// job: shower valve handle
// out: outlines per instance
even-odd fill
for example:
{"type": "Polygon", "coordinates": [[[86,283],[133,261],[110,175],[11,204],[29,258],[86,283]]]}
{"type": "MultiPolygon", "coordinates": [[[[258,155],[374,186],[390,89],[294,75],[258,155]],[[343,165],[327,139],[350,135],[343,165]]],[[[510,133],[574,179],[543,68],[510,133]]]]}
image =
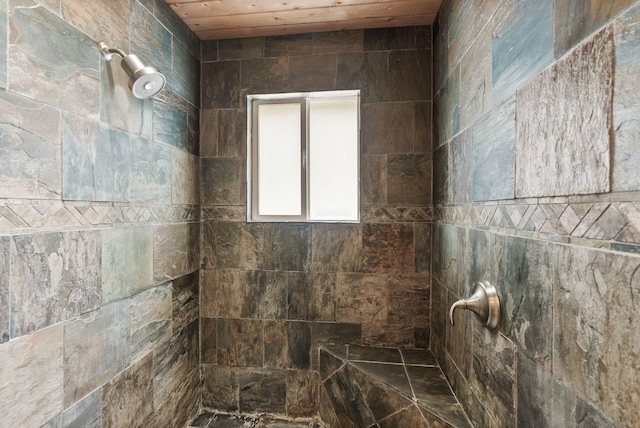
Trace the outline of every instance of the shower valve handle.
{"type": "Polygon", "coordinates": [[[462,299],[455,302],[450,309],[449,314],[451,325],[454,325],[454,313],[457,308],[468,309],[475,313],[483,326],[490,330],[494,330],[498,325],[500,318],[500,308],[499,297],[494,286],[487,281],[476,282],[471,296],[467,299],[462,299]]]}

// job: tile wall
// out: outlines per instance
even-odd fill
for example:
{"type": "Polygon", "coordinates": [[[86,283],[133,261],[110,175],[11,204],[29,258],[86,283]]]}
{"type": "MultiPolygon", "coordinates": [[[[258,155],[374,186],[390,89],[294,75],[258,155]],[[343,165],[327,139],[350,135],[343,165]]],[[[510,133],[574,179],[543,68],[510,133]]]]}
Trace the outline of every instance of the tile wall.
{"type": "Polygon", "coordinates": [[[432,308],[432,347],[462,403],[477,426],[631,426],[637,423],[640,405],[636,380],[640,375],[640,338],[637,327],[640,317],[635,302],[640,294],[640,119],[640,3],[632,0],[599,1],[549,0],[476,0],[472,1],[444,1],[434,32],[434,204],[432,308]],[[485,331],[469,313],[457,311],[455,327],[448,324],[447,310],[454,300],[469,295],[473,282],[486,279],[496,284],[501,295],[503,319],[496,334],[485,331]]]}
{"type": "Polygon", "coordinates": [[[200,404],[198,338],[199,188],[199,40],[181,23],[163,1],[113,0],[0,0],[0,411],[3,425],[27,427],[180,426],[195,414],[200,404]],[[169,84],[156,99],[143,101],[132,98],[118,56],[109,64],[102,59],[96,46],[99,41],[137,55],[166,74],[169,84]]]}
{"type": "Polygon", "coordinates": [[[332,342],[429,348],[430,317],[431,179],[432,159],[431,130],[431,28],[419,28],[335,32],[209,42],[203,42],[201,144],[202,241],[201,299],[202,369],[204,386],[203,405],[222,410],[249,412],[274,412],[296,417],[314,416],[318,409],[318,342],[332,342]],[[246,95],[361,88],[361,224],[246,223],[246,95]]]}

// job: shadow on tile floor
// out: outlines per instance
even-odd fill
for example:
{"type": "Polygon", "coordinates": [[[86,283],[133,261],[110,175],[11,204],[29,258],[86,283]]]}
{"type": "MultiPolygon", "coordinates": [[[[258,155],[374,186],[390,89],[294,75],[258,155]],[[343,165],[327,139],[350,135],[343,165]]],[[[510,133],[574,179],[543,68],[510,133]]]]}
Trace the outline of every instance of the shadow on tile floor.
{"type": "Polygon", "coordinates": [[[244,415],[235,415],[207,412],[202,412],[189,426],[189,428],[323,428],[325,426],[315,421],[291,421],[271,418],[266,416],[244,415]]]}

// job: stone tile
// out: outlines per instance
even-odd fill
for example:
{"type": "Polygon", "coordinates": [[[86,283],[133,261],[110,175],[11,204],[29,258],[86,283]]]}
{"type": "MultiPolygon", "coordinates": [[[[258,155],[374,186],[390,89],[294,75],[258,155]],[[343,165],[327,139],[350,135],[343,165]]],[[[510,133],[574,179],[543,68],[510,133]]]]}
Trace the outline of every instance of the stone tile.
{"type": "MultiPolygon", "coordinates": [[[[199,156],[200,154],[200,109],[194,105],[188,103],[187,108],[187,151],[192,154],[199,156]]],[[[198,76],[197,82],[200,81],[198,76]]]]}
{"type": "MultiPolygon", "coordinates": [[[[475,316],[471,311],[463,310],[459,310],[454,313],[454,324],[451,326],[448,310],[459,297],[453,293],[448,293],[446,303],[444,310],[445,314],[445,331],[446,349],[450,360],[450,364],[455,365],[456,368],[465,379],[470,379],[473,361],[473,354],[468,350],[472,349],[473,343],[472,331],[477,320],[475,316]]],[[[468,292],[462,292],[461,297],[472,295],[468,292]]]]}
{"type": "Polygon", "coordinates": [[[8,72],[11,76],[11,85],[12,91],[37,101],[41,101],[75,114],[97,118],[100,106],[99,55],[96,55],[96,43],[87,35],[31,0],[24,2],[10,4],[14,7],[9,16],[9,35],[8,72]]]}
{"type": "Polygon", "coordinates": [[[413,227],[407,224],[365,224],[363,230],[363,268],[365,272],[380,273],[400,273],[408,271],[410,272],[414,271],[414,250],[413,227]]]}
{"type": "Polygon", "coordinates": [[[584,235],[584,237],[594,239],[612,239],[616,237],[628,223],[627,219],[623,215],[619,213],[615,206],[611,204],[594,223],[584,235]]]}
{"type": "Polygon", "coordinates": [[[298,91],[315,91],[336,89],[337,67],[337,62],[336,55],[313,55],[301,57],[294,56],[289,58],[288,82],[287,83],[288,87],[294,88],[298,91]]]}
{"type": "Polygon", "coordinates": [[[341,224],[312,224],[311,246],[312,250],[311,259],[311,270],[315,272],[357,272],[361,270],[362,266],[362,230],[359,225],[341,224]]]}
{"type": "Polygon", "coordinates": [[[203,405],[210,408],[214,408],[223,411],[237,411],[239,398],[239,381],[236,369],[220,366],[215,366],[204,364],[202,365],[203,389],[203,405]]]}
{"type": "Polygon", "coordinates": [[[153,285],[153,230],[149,227],[138,227],[134,228],[114,228],[102,231],[102,299],[104,304],[131,296],[149,288],[153,285]]]}
{"type": "Polygon", "coordinates": [[[352,323],[330,323],[316,322],[311,324],[312,335],[314,344],[322,343],[323,344],[356,344],[360,343],[362,328],[360,324],[352,323]]]}
{"type": "Polygon", "coordinates": [[[202,75],[201,80],[202,92],[201,109],[224,108],[239,108],[240,86],[240,61],[222,61],[220,62],[206,62],[202,64],[202,75]]]}
{"type": "Polygon", "coordinates": [[[428,327],[430,320],[430,283],[428,275],[408,274],[402,275],[393,275],[388,278],[387,288],[389,291],[389,305],[388,320],[390,324],[402,326],[415,326],[428,327]]]}
{"type": "Polygon", "coordinates": [[[388,154],[387,159],[387,205],[399,205],[420,206],[429,205],[432,199],[431,190],[432,175],[431,177],[432,164],[429,160],[427,154],[388,154]]]}
{"type": "Polygon", "coordinates": [[[200,404],[200,399],[198,391],[200,387],[199,354],[199,322],[193,322],[187,327],[174,334],[169,342],[160,345],[154,350],[153,373],[153,396],[155,413],[148,423],[157,425],[168,423],[172,426],[179,426],[195,413],[200,404]],[[156,414],[160,418],[158,423],[153,422],[156,414]]]}
{"type": "Polygon", "coordinates": [[[411,153],[413,148],[413,103],[405,102],[403,103],[385,103],[363,104],[361,108],[361,149],[363,154],[411,153]]]}
{"type": "Polygon", "coordinates": [[[491,334],[485,329],[474,325],[473,332],[473,359],[471,371],[471,388],[479,397],[483,397],[485,407],[492,418],[497,421],[502,421],[509,426],[516,426],[516,407],[518,390],[517,377],[517,348],[513,343],[500,334],[491,334]]]}
{"type": "MultiPolygon", "coordinates": [[[[480,201],[506,199],[512,199],[514,195],[514,188],[516,184],[516,103],[514,99],[510,99],[501,105],[495,108],[475,123],[472,129],[473,140],[472,183],[471,196],[473,201],[480,201]]],[[[524,161],[523,155],[518,158],[518,162],[524,161]]],[[[522,183],[523,187],[529,183],[522,183]]]]}
{"type": "Polygon", "coordinates": [[[201,296],[200,315],[215,318],[240,318],[242,304],[241,297],[242,279],[240,271],[222,270],[201,270],[201,277],[202,287],[201,296]]]}
{"type": "MultiPolygon", "coordinates": [[[[153,14],[138,2],[130,2],[130,8],[131,12],[129,24],[131,45],[131,51],[135,53],[145,63],[153,63],[152,65],[166,76],[169,82],[173,81],[172,70],[172,50],[173,38],[167,27],[162,24],[153,14]]],[[[160,4],[156,3],[154,6],[154,12],[158,10],[155,6],[160,4]]],[[[161,92],[161,94],[165,92],[166,89],[161,92]]]]}
{"type": "Polygon", "coordinates": [[[175,41],[172,45],[173,65],[171,77],[167,85],[176,92],[181,97],[193,105],[200,105],[200,61],[182,44],[175,41]]]}
{"type": "Polygon", "coordinates": [[[275,321],[264,321],[264,368],[285,368],[289,366],[289,352],[288,345],[287,322],[280,320],[275,321]]]}
{"type": "Polygon", "coordinates": [[[263,38],[259,37],[253,38],[236,39],[224,40],[218,40],[217,59],[220,60],[242,60],[260,58],[262,57],[263,45],[263,38]]]}
{"type": "Polygon", "coordinates": [[[245,199],[244,188],[244,182],[245,178],[243,172],[245,167],[242,159],[238,158],[212,158],[201,160],[201,190],[202,188],[201,203],[204,205],[241,205],[245,199]]]}
{"type": "Polygon", "coordinates": [[[0,192],[1,197],[17,198],[59,199],[62,192],[60,125],[60,113],[49,107],[3,91],[0,95],[0,113],[2,117],[0,125],[4,143],[0,151],[2,160],[0,192]]]}
{"type": "Polygon", "coordinates": [[[458,232],[457,228],[448,225],[436,224],[434,229],[433,248],[439,248],[438,252],[433,256],[433,270],[432,275],[446,287],[457,295],[459,294],[458,264],[460,257],[458,245],[458,232]]]}
{"type": "Polygon", "coordinates": [[[255,320],[231,319],[217,319],[217,360],[219,365],[236,366],[245,366],[263,367],[263,321],[255,320]]]}
{"type": "MultiPolygon", "coordinates": [[[[640,166],[640,151],[636,143],[636,137],[640,132],[640,98],[637,92],[637,77],[640,70],[640,32],[638,28],[640,20],[640,6],[635,5],[615,21],[615,53],[616,57],[614,83],[613,114],[613,128],[615,132],[615,138],[612,159],[612,191],[628,191],[640,189],[640,178],[636,172],[640,166]]],[[[611,4],[615,7],[629,1],[615,1],[611,4]]],[[[604,3],[598,2],[600,8],[605,8],[604,3]]]]}
{"type": "Polygon", "coordinates": [[[201,158],[216,157],[218,152],[218,142],[219,124],[218,117],[221,110],[217,109],[202,109],[200,113],[200,154],[201,158]]]}
{"type": "Polygon", "coordinates": [[[104,427],[117,427],[125,425],[142,426],[153,411],[153,384],[152,380],[153,366],[153,357],[151,353],[139,360],[102,387],[102,421],[104,427]]]}
{"type": "Polygon", "coordinates": [[[520,1],[510,0],[503,3],[498,9],[494,18],[494,27],[492,49],[492,95],[494,103],[499,103],[513,95],[518,88],[549,65],[554,60],[553,41],[553,0],[532,0],[520,1]],[[530,38],[531,33],[538,35],[534,40],[530,38]]]}
{"type": "Polygon", "coordinates": [[[10,318],[11,304],[10,295],[11,291],[10,286],[10,237],[4,236],[0,238],[0,335],[1,333],[0,344],[8,342],[10,338],[10,318]]]}
{"type": "Polygon", "coordinates": [[[407,366],[406,370],[416,398],[420,404],[437,413],[445,409],[449,406],[459,405],[448,384],[444,375],[439,367],[429,367],[407,366]]]}
{"type": "Polygon", "coordinates": [[[394,348],[371,347],[355,345],[348,345],[348,360],[351,361],[378,362],[402,364],[403,361],[399,349],[394,348]]]}
{"type": "Polygon", "coordinates": [[[334,31],[314,33],[312,35],[313,46],[312,55],[335,54],[351,52],[362,52],[363,48],[363,31],[359,30],[344,30],[340,31],[334,31]]]}
{"type": "Polygon", "coordinates": [[[0,399],[3,411],[3,423],[12,426],[42,426],[52,418],[63,411],[63,328],[61,323],[17,339],[3,345],[0,354],[0,399]]]}
{"type": "Polygon", "coordinates": [[[445,82],[443,86],[434,96],[433,124],[435,133],[434,137],[437,147],[449,140],[460,131],[460,69],[458,65],[445,82]]]}
{"type": "Polygon", "coordinates": [[[290,90],[298,90],[291,87],[289,79],[289,57],[279,57],[273,58],[250,60],[242,61],[241,73],[241,101],[240,106],[244,101],[246,95],[257,93],[275,93],[290,90]]]}
{"type": "Polygon", "coordinates": [[[473,140],[473,135],[470,128],[458,133],[448,144],[452,167],[449,176],[449,185],[448,187],[449,193],[447,197],[451,202],[458,203],[466,203],[471,200],[474,181],[474,164],[473,151],[474,147],[473,140]]]}
{"type": "Polygon", "coordinates": [[[336,321],[336,274],[332,273],[305,273],[293,272],[287,274],[286,278],[287,284],[287,319],[294,320],[323,321],[336,321]]]}
{"type": "Polygon", "coordinates": [[[338,345],[324,345],[319,350],[319,372],[321,377],[320,380],[323,381],[334,374],[334,373],[346,363],[346,346],[338,345]],[[336,357],[337,354],[340,358],[336,357]]]}
{"type": "Polygon", "coordinates": [[[187,48],[191,54],[199,58],[200,54],[200,39],[177,15],[170,5],[165,3],[154,3],[154,7],[153,12],[158,21],[170,30],[176,40],[187,48]]]}
{"type": "Polygon", "coordinates": [[[283,414],[286,410],[286,371],[277,369],[241,369],[239,373],[239,384],[240,392],[239,397],[240,411],[249,413],[262,412],[278,413],[283,414]]]}
{"type": "Polygon", "coordinates": [[[286,318],[287,312],[287,277],[284,272],[262,271],[251,271],[241,273],[241,317],[246,318],[269,319],[282,319],[286,318]]]}
{"type": "Polygon", "coordinates": [[[364,51],[390,50],[397,50],[414,49],[416,45],[416,27],[399,27],[395,28],[370,29],[364,29],[364,51]]]}
{"type": "Polygon", "coordinates": [[[200,320],[201,329],[200,346],[200,360],[202,364],[217,364],[217,320],[214,318],[201,317],[200,320]]]}
{"type": "Polygon", "coordinates": [[[477,41],[478,34],[484,29],[486,31],[485,23],[489,22],[500,3],[496,1],[474,0],[465,5],[452,2],[447,14],[447,36],[449,40],[449,45],[447,63],[453,65],[463,60],[463,55],[474,50],[474,42],[477,41]]]}
{"type": "Polygon", "coordinates": [[[418,153],[423,153],[427,155],[428,159],[432,160],[433,150],[433,146],[432,101],[426,102],[416,102],[414,105],[414,143],[413,152],[418,153]]]}
{"type": "Polygon", "coordinates": [[[332,401],[324,385],[321,385],[319,395],[318,411],[320,418],[323,422],[329,426],[340,426],[340,422],[333,407],[332,401]]]}
{"type": "Polygon", "coordinates": [[[378,206],[382,206],[386,205],[387,195],[387,155],[373,155],[361,154],[360,176],[360,193],[361,207],[378,206]]]}
{"type": "Polygon", "coordinates": [[[428,223],[415,223],[414,228],[415,262],[416,272],[423,273],[431,273],[432,249],[432,225],[428,223]]]}
{"type": "Polygon", "coordinates": [[[200,200],[199,163],[198,157],[176,150],[172,152],[171,168],[172,172],[171,177],[171,199],[173,204],[198,204],[200,200]]]}
{"type": "Polygon", "coordinates": [[[412,405],[380,421],[378,425],[382,428],[390,428],[399,426],[403,424],[407,424],[413,428],[419,428],[423,427],[426,428],[433,425],[428,424],[417,405],[412,405]]]}
{"type": "Polygon", "coordinates": [[[637,388],[634,381],[638,373],[638,332],[632,327],[639,317],[633,303],[639,294],[637,273],[640,260],[636,256],[618,254],[578,247],[558,246],[553,256],[556,261],[554,268],[554,337],[553,372],[580,397],[589,397],[591,403],[602,411],[615,426],[632,424],[637,415],[638,400],[632,392],[637,388]]]}
{"type": "Polygon", "coordinates": [[[62,166],[63,178],[63,199],[70,200],[112,201],[123,202],[129,200],[130,173],[130,142],[128,134],[122,131],[109,128],[99,123],[86,120],[80,117],[63,114],[63,134],[62,138],[63,160],[62,166]]]}
{"type": "Polygon", "coordinates": [[[434,356],[430,350],[424,349],[401,349],[403,360],[406,365],[436,366],[438,364],[434,356]]]}
{"type": "Polygon", "coordinates": [[[608,1],[596,0],[589,0],[585,1],[571,1],[554,5],[554,35],[555,41],[554,45],[555,57],[559,58],[572,48],[577,45],[605,24],[606,24],[627,8],[634,4],[634,0],[612,0],[608,1]]]}
{"type": "Polygon", "coordinates": [[[64,411],[60,417],[62,420],[62,426],[73,428],[77,427],[90,428],[103,428],[101,401],[102,403],[102,388],[99,388],[69,408],[64,411]]]}
{"type": "Polygon", "coordinates": [[[236,268],[250,270],[256,270],[262,267],[264,240],[264,229],[263,224],[256,223],[222,222],[207,222],[202,224],[202,267],[207,268],[216,268],[221,269],[236,268]]]}
{"type": "Polygon", "coordinates": [[[161,283],[184,275],[192,272],[197,269],[199,261],[198,247],[197,243],[199,238],[199,224],[195,223],[183,223],[181,224],[170,224],[158,226],[154,228],[154,241],[153,246],[154,268],[154,278],[156,283],[161,283]]]}
{"type": "Polygon", "coordinates": [[[449,154],[450,144],[446,144],[434,150],[433,177],[433,202],[436,204],[440,204],[448,202],[451,200],[451,195],[450,188],[452,188],[453,170],[451,163],[449,154]]]}
{"type": "Polygon", "coordinates": [[[167,284],[140,293],[134,296],[130,300],[130,326],[131,360],[135,360],[143,357],[151,352],[160,344],[168,342],[172,333],[172,306],[171,287],[167,284]]]}
{"type": "Polygon", "coordinates": [[[389,52],[389,73],[388,77],[389,95],[389,101],[424,101],[432,99],[431,78],[432,73],[431,50],[415,50],[395,51],[389,52]]]}
{"type": "Polygon", "coordinates": [[[7,63],[8,41],[8,2],[3,2],[0,6],[0,64],[2,65],[0,68],[0,87],[7,89],[7,63]]]}
{"type": "MultiPolygon", "coordinates": [[[[373,377],[360,370],[350,370],[363,396],[375,419],[379,421],[392,414],[397,412],[401,409],[408,407],[411,403],[408,398],[404,397],[395,390],[373,377]]],[[[415,425],[409,425],[412,427],[415,425]]]]}
{"type": "Polygon", "coordinates": [[[268,270],[293,271],[304,271],[308,270],[311,258],[311,226],[300,224],[265,224],[264,229],[264,250],[263,254],[264,268],[268,270]]]}
{"type": "Polygon", "coordinates": [[[293,370],[286,370],[286,414],[290,417],[314,417],[317,413],[317,409],[319,385],[319,376],[317,372],[293,370]]]}
{"type": "Polygon", "coordinates": [[[313,326],[317,325],[315,323],[293,322],[287,322],[286,326],[287,332],[287,336],[288,354],[291,368],[309,370],[311,366],[312,325],[313,326]]]}
{"type": "Polygon", "coordinates": [[[64,328],[64,365],[67,369],[64,374],[64,403],[67,408],[93,390],[111,379],[128,365],[130,360],[130,304],[128,300],[122,300],[102,307],[98,310],[66,324],[64,328]]]}
{"type": "Polygon", "coordinates": [[[201,41],[201,62],[210,62],[218,60],[218,40],[208,40],[206,41],[201,41]]]}
{"type": "MultiPolygon", "coordinates": [[[[130,192],[130,201],[135,202],[166,204],[171,203],[172,172],[172,158],[171,149],[161,144],[154,143],[152,140],[142,137],[138,137],[131,140],[131,169],[130,192]]],[[[180,170],[175,173],[180,174],[180,170]]]]}
{"type": "Polygon", "coordinates": [[[11,285],[11,337],[14,338],[98,308],[101,304],[101,238],[99,232],[90,231],[18,235],[12,237],[10,245],[11,261],[10,265],[11,285]]]}
{"type": "Polygon", "coordinates": [[[386,276],[382,275],[360,274],[338,274],[336,284],[336,321],[341,322],[366,323],[388,323],[389,314],[389,293],[386,276]]]}
{"type": "Polygon", "coordinates": [[[246,111],[242,109],[223,109],[218,110],[217,149],[217,155],[221,157],[233,157],[246,158],[247,142],[246,133],[247,129],[246,122],[246,111]]]}
{"type": "MultiPolygon", "coordinates": [[[[490,109],[492,105],[492,58],[491,54],[492,42],[491,33],[488,29],[484,29],[480,34],[463,58],[460,67],[461,76],[460,105],[460,117],[461,129],[473,124],[480,117],[490,109]]],[[[478,22],[476,18],[471,22],[478,22]]],[[[496,2],[485,2],[488,3],[498,3],[496,2]]],[[[472,2],[475,4],[480,2],[472,2]]]]}
{"type": "Polygon", "coordinates": [[[153,104],[153,139],[180,149],[187,150],[188,146],[187,133],[187,102],[169,88],[165,87],[162,91],[155,96],[156,100],[153,104]]]}
{"type": "Polygon", "coordinates": [[[517,344],[519,348],[545,367],[550,367],[552,362],[552,286],[554,282],[552,266],[552,260],[558,260],[553,254],[554,248],[550,243],[517,237],[495,236],[495,243],[491,249],[491,262],[492,270],[491,274],[499,288],[501,312],[500,331],[517,344]]]}
{"type": "Polygon", "coordinates": [[[608,192],[610,187],[609,178],[610,143],[613,66],[613,33],[611,28],[606,28],[552,67],[542,73],[519,92],[517,99],[518,122],[516,164],[516,197],[586,194],[608,192]],[[575,112],[568,105],[590,106],[575,112]],[[590,141],[589,150],[584,150],[582,141],[590,141]],[[566,168],[567,164],[580,164],[581,168],[566,168]]]}
{"type": "Polygon", "coordinates": [[[180,331],[199,319],[199,277],[197,272],[194,273],[177,278],[172,283],[172,307],[171,330],[175,333],[180,331]]]}
{"type": "Polygon", "coordinates": [[[389,90],[388,81],[388,52],[369,52],[367,53],[357,52],[351,53],[339,53],[337,56],[337,74],[336,83],[337,89],[361,89],[361,99],[363,103],[371,103],[388,101],[388,94],[389,90]]]}
{"type": "Polygon", "coordinates": [[[383,324],[377,323],[368,323],[362,325],[362,343],[367,346],[384,347],[401,347],[412,348],[417,346],[416,341],[416,330],[411,326],[394,325],[387,323],[383,324]]]}
{"type": "Polygon", "coordinates": [[[265,57],[285,57],[299,55],[307,55],[312,52],[313,44],[313,33],[306,33],[304,34],[295,34],[279,36],[267,37],[265,39],[264,45],[265,57]]]}
{"type": "Polygon", "coordinates": [[[324,388],[327,393],[330,402],[335,412],[340,427],[368,427],[375,424],[375,419],[364,398],[362,393],[355,382],[350,370],[345,366],[339,370],[332,376],[327,379],[323,384],[324,388]]]}

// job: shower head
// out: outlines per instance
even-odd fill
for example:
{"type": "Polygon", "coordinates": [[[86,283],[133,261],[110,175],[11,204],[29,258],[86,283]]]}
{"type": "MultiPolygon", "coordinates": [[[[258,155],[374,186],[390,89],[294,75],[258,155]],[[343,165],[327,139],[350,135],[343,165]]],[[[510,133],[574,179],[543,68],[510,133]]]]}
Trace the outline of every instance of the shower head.
{"type": "Polygon", "coordinates": [[[130,78],[129,83],[129,87],[136,98],[145,99],[152,97],[162,90],[166,84],[166,80],[165,76],[153,67],[147,66],[134,54],[126,54],[122,51],[118,49],[109,48],[104,42],[100,42],[99,48],[106,61],[111,61],[113,54],[117,54],[123,58],[121,64],[122,67],[130,78]]]}

